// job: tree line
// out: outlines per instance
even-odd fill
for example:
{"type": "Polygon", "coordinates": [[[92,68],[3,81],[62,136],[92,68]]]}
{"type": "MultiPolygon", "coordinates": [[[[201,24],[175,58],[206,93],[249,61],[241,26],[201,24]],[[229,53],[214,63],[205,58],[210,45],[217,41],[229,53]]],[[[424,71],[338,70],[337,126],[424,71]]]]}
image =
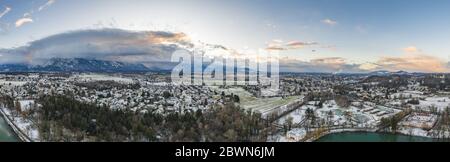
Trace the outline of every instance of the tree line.
{"type": "Polygon", "coordinates": [[[265,126],[260,114],[249,111],[245,111],[234,104],[230,102],[223,105],[215,105],[208,110],[191,112],[180,113],[176,112],[165,115],[159,113],[147,112],[143,113],[124,109],[113,110],[108,107],[79,102],[72,97],[66,96],[45,96],[40,98],[38,102],[42,105],[38,109],[37,122],[40,134],[43,141],[170,141],[206,142],[211,141],[227,142],[232,141],[265,141],[267,134],[264,130],[265,126]]]}

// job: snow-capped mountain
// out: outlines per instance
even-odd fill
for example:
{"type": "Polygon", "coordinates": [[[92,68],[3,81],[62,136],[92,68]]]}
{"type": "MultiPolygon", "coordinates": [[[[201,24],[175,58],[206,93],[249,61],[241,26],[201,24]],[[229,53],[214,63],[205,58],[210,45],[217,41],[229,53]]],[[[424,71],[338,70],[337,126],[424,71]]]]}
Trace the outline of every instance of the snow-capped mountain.
{"type": "Polygon", "coordinates": [[[378,71],[374,71],[369,73],[369,75],[382,76],[390,75],[391,73],[391,72],[384,70],[380,70],[378,71]]]}
{"type": "Polygon", "coordinates": [[[375,71],[368,73],[369,75],[374,76],[382,76],[397,75],[410,75],[411,73],[405,71],[389,72],[391,71],[381,70],[379,71],[375,71]]]}
{"type": "Polygon", "coordinates": [[[410,73],[406,71],[396,71],[398,72],[393,72],[393,74],[398,75],[410,75],[410,73]]]}
{"type": "Polygon", "coordinates": [[[8,64],[0,66],[0,71],[7,72],[141,72],[150,71],[152,70],[141,64],[134,64],[112,61],[108,61],[92,59],[76,58],[52,58],[45,63],[41,65],[37,65],[15,64],[8,64]]]}

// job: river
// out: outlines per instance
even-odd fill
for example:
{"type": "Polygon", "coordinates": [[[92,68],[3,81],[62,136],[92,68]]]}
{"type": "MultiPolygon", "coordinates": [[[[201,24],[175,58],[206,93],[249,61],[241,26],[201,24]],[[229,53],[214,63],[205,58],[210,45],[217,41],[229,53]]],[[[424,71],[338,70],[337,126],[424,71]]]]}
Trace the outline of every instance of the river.
{"type": "Polygon", "coordinates": [[[15,142],[19,141],[12,129],[9,126],[0,114],[0,142],[15,142]]]}
{"type": "MultiPolygon", "coordinates": [[[[434,139],[430,138],[413,136],[409,136],[397,134],[377,133],[355,132],[347,132],[343,133],[340,133],[330,134],[323,137],[317,140],[316,142],[439,142],[444,141],[442,140],[434,139]]],[[[444,140],[445,141],[450,141],[450,140],[444,140]]]]}

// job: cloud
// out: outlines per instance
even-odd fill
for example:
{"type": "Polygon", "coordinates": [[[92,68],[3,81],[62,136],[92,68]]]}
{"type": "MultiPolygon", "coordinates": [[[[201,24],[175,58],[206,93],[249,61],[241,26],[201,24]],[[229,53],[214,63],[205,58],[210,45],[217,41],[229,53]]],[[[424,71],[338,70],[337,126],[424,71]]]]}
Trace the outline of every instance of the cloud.
{"type": "Polygon", "coordinates": [[[439,58],[432,56],[424,54],[412,54],[408,53],[398,57],[388,56],[380,57],[377,61],[373,62],[369,62],[356,64],[352,64],[348,63],[346,59],[341,57],[328,57],[315,59],[308,61],[303,61],[299,59],[287,58],[280,58],[280,70],[284,72],[315,72],[338,73],[342,72],[349,73],[364,73],[378,70],[399,71],[417,72],[434,73],[450,72],[450,62],[446,62],[439,58]]]}
{"type": "MultiPolygon", "coordinates": [[[[164,68],[169,69],[174,65],[169,63],[171,55],[175,50],[182,49],[198,49],[207,50],[208,48],[192,43],[184,33],[176,33],[160,31],[132,31],[117,29],[97,29],[95,30],[79,30],[53,35],[45,38],[30,42],[26,45],[20,47],[8,49],[0,49],[0,64],[8,64],[19,63],[35,65],[44,63],[51,58],[87,58],[134,63],[141,63],[149,67],[164,68]]],[[[436,57],[420,53],[406,53],[400,56],[390,56],[380,57],[377,61],[358,64],[354,63],[349,63],[347,59],[342,57],[327,57],[314,59],[309,61],[305,61],[297,58],[290,58],[286,57],[280,58],[280,71],[285,72],[316,72],[337,73],[341,72],[350,73],[359,73],[380,70],[398,71],[403,70],[413,72],[449,72],[449,64],[436,57]]],[[[319,43],[313,42],[291,41],[287,43],[283,41],[272,41],[267,48],[271,50],[287,50],[291,47],[296,47],[317,45],[319,43]]],[[[229,52],[232,51],[221,46],[211,45],[211,49],[222,49],[229,52]]]]}
{"type": "Polygon", "coordinates": [[[280,39],[275,39],[273,40],[272,41],[272,42],[280,44],[282,44],[284,41],[280,39]]]}
{"type": "Polygon", "coordinates": [[[282,51],[287,49],[282,47],[276,46],[270,46],[266,48],[266,50],[273,51],[282,51]]]}
{"type": "Polygon", "coordinates": [[[379,68],[380,66],[378,64],[367,62],[368,63],[364,63],[359,65],[359,69],[369,71],[373,71],[379,68]]]}
{"type": "Polygon", "coordinates": [[[402,50],[407,53],[415,53],[419,52],[418,48],[414,46],[411,46],[407,47],[402,49],[402,50]]]}
{"type": "Polygon", "coordinates": [[[326,49],[336,51],[338,49],[336,45],[323,45],[319,46],[319,48],[324,49],[326,49]]]}
{"type": "MultiPolygon", "coordinates": [[[[7,33],[9,29],[10,25],[11,24],[7,23],[0,22],[0,35],[3,34],[7,33]]],[[[7,6],[5,6],[5,8],[0,14],[0,19],[7,14],[13,9],[7,6]]]]}
{"type": "Polygon", "coordinates": [[[338,22],[334,20],[330,19],[325,19],[321,21],[323,23],[327,25],[333,26],[338,24],[338,22]]]}
{"type": "Polygon", "coordinates": [[[57,1],[55,0],[48,0],[46,3],[38,8],[38,11],[41,11],[47,8],[48,7],[49,7],[57,1]]]}
{"type": "Polygon", "coordinates": [[[327,58],[323,58],[315,59],[311,60],[312,63],[317,64],[326,64],[335,65],[337,66],[342,65],[346,63],[345,59],[340,57],[325,57],[327,58]]]}
{"type": "Polygon", "coordinates": [[[319,66],[328,67],[335,70],[335,71],[339,71],[342,70],[343,66],[346,64],[347,64],[345,59],[340,57],[328,57],[324,58],[314,59],[310,61],[313,65],[319,66]]]}
{"type": "Polygon", "coordinates": [[[265,49],[270,50],[276,50],[280,51],[287,50],[299,49],[304,47],[309,46],[319,45],[319,43],[315,42],[311,42],[295,41],[291,41],[284,44],[282,40],[276,39],[277,40],[272,40],[272,42],[268,43],[268,47],[265,49]]]}
{"type": "Polygon", "coordinates": [[[350,73],[359,73],[368,72],[359,68],[359,65],[355,64],[348,64],[344,58],[338,57],[328,57],[310,60],[311,61],[303,61],[299,59],[288,58],[286,57],[280,59],[280,71],[287,72],[309,72],[332,73],[343,73],[341,72],[350,73]]]}
{"type": "Polygon", "coordinates": [[[284,41],[280,39],[276,39],[272,40],[272,41],[268,43],[266,50],[273,51],[278,51],[287,50],[285,49],[287,48],[283,47],[283,43],[284,41]]]}
{"type": "Polygon", "coordinates": [[[165,62],[170,61],[170,57],[172,52],[180,48],[185,48],[192,46],[188,41],[185,34],[181,33],[175,33],[159,31],[142,31],[138,32],[116,29],[100,29],[96,30],[81,30],[63,33],[51,36],[31,42],[28,45],[11,49],[0,49],[0,60],[0,64],[15,63],[40,64],[51,58],[87,58],[138,63],[165,62]]]}
{"type": "Polygon", "coordinates": [[[12,10],[10,7],[5,7],[5,10],[4,11],[0,13],[0,19],[12,10]]]}
{"type": "Polygon", "coordinates": [[[447,62],[443,61],[443,59],[424,53],[418,48],[414,46],[410,46],[402,49],[404,54],[400,56],[384,56],[380,58],[375,62],[362,64],[360,66],[361,69],[370,70],[379,70],[398,71],[403,70],[401,71],[420,72],[427,72],[432,73],[439,72],[437,73],[444,72],[450,72],[450,68],[447,62]]]}
{"type": "Polygon", "coordinates": [[[449,68],[447,67],[446,62],[442,61],[442,59],[432,56],[424,54],[413,54],[409,53],[398,57],[387,56],[389,57],[382,57],[377,63],[380,67],[378,68],[380,68],[392,71],[396,71],[400,70],[418,72],[449,72],[449,68]]]}
{"type": "Polygon", "coordinates": [[[34,22],[33,21],[33,19],[24,17],[25,18],[21,18],[16,21],[15,24],[16,27],[20,27],[24,25],[25,24],[34,22]]]}
{"type": "Polygon", "coordinates": [[[147,40],[149,43],[158,44],[164,43],[181,42],[185,42],[189,40],[186,34],[182,33],[178,33],[160,32],[148,32],[146,36],[147,40]]]}
{"type": "MultiPolygon", "coordinates": [[[[23,17],[17,20],[16,19],[15,25],[16,27],[20,27],[24,25],[25,24],[34,22],[33,21],[33,19],[31,18],[34,13],[34,11],[32,10],[29,12],[24,13],[23,17]]],[[[56,2],[56,0],[48,0],[47,2],[38,8],[38,10],[39,12],[45,9],[50,6],[56,2]]],[[[1,15],[0,17],[1,19],[1,15]]]]}
{"type": "Polygon", "coordinates": [[[292,49],[302,48],[306,46],[318,45],[320,43],[314,42],[308,42],[296,41],[293,41],[289,42],[285,45],[288,47],[292,49]]]}

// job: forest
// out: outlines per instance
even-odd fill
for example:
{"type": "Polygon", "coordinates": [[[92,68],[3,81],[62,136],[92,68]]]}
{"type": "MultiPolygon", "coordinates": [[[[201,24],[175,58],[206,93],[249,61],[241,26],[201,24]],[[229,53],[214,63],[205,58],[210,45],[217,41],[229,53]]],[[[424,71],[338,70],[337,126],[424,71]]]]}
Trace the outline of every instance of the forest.
{"type": "Polygon", "coordinates": [[[227,103],[223,105],[215,105],[208,110],[192,112],[188,112],[181,114],[176,112],[164,115],[150,112],[145,113],[135,112],[126,109],[114,110],[109,108],[86,103],[82,103],[69,96],[44,96],[39,99],[40,106],[33,116],[38,126],[42,142],[43,141],[149,141],[182,142],[203,142],[216,141],[220,142],[239,141],[265,141],[267,133],[264,129],[267,123],[262,119],[260,114],[249,111],[245,111],[231,103],[227,103]]]}

